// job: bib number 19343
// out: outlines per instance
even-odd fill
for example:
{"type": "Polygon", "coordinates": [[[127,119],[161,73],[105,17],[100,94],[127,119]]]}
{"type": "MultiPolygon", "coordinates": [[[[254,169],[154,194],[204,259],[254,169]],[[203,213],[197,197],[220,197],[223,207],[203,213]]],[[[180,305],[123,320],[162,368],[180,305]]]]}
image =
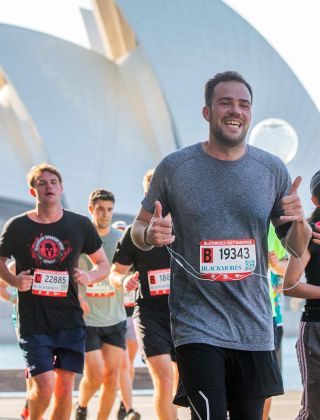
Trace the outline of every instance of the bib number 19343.
{"type": "Polygon", "coordinates": [[[233,281],[243,279],[252,273],[256,266],[256,258],[255,239],[238,239],[236,240],[206,240],[200,242],[200,268],[201,278],[209,280],[222,281],[233,281]]]}

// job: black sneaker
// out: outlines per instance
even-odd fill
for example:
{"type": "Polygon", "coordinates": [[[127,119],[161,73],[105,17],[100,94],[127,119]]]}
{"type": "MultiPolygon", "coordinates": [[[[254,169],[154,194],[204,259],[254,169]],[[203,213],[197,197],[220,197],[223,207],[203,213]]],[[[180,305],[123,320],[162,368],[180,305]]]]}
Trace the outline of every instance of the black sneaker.
{"type": "Polygon", "coordinates": [[[126,410],[124,405],[122,401],[120,401],[120,405],[117,413],[117,419],[120,420],[124,420],[126,416],[126,410]]]}
{"type": "Polygon", "coordinates": [[[87,407],[80,407],[78,402],[76,402],[75,407],[75,420],[86,420],[87,418],[87,407]]]}
{"type": "Polygon", "coordinates": [[[125,420],[140,420],[141,416],[140,414],[132,409],[130,409],[127,414],[125,418],[125,420]]]}

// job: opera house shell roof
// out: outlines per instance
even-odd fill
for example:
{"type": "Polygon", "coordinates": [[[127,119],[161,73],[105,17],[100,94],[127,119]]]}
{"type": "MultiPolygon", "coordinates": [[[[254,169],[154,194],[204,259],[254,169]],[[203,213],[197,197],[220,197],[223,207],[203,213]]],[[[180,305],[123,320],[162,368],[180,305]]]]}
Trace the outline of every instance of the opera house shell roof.
{"type": "Polygon", "coordinates": [[[91,190],[101,187],[113,191],[116,197],[116,209],[117,217],[130,219],[138,210],[142,194],[141,180],[145,171],[153,167],[168,153],[178,148],[206,139],[208,128],[200,113],[203,105],[203,85],[213,74],[226,70],[238,70],[253,86],[254,98],[252,127],[265,119],[274,118],[284,120],[294,128],[299,140],[297,153],[288,165],[291,176],[302,175],[305,180],[302,191],[303,200],[309,202],[307,184],[312,174],[319,169],[314,150],[320,130],[320,115],[305,89],[284,61],[259,33],[222,1],[203,0],[200,8],[197,0],[140,0],[136,2],[129,0],[94,0],[91,9],[81,11],[91,45],[90,49],[80,46],[61,38],[24,27],[0,22],[0,174],[1,178],[0,203],[0,224],[7,218],[33,205],[25,180],[25,174],[32,165],[45,161],[51,162],[61,170],[64,180],[64,201],[67,208],[86,214],[87,198],[91,190]]]}

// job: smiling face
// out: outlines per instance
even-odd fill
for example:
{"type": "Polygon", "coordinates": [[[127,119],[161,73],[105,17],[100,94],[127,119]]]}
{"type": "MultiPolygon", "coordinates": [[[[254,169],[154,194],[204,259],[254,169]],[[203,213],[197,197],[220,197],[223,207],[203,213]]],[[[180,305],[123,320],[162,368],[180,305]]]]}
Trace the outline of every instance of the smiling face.
{"type": "Polygon", "coordinates": [[[30,189],[31,195],[36,198],[38,204],[45,206],[50,206],[62,203],[61,202],[61,197],[63,189],[62,185],[57,175],[52,173],[48,171],[43,171],[34,180],[33,185],[30,189]]]}
{"type": "Polygon", "coordinates": [[[244,141],[251,122],[251,96],[249,90],[244,84],[237,81],[219,82],[214,89],[211,106],[205,106],[203,109],[203,117],[209,122],[210,130],[210,140],[226,147],[232,148],[241,145],[244,141]]]}

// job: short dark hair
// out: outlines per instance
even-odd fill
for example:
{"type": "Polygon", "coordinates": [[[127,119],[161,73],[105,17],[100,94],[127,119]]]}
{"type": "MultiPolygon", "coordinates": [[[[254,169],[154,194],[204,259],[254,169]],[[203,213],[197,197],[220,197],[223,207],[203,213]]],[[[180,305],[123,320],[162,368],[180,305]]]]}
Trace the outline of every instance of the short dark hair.
{"type": "MultiPolygon", "coordinates": [[[[319,204],[320,202],[320,171],[317,171],[313,176],[311,179],[310,186],[310,191],[312,195],[316,197],[316,198],[319,204]]],[[[307,219],[311,222],[318,222],[320,218],[320,208],[317,206],[314,210],[310,217],[307,219]]]]}
{"type": "Polygon", "coordinates": [[[250,93],[251,99],[251,103],[253,99],[253,94],[252,89],[248,82],[237,72],[233,71],[226,71],[222,73],[218,73],[211,79],[205,84],[205,105],[207,106],[211,106],[215,88],[219,83],[224,82],[235,81],[243,84],[246,86],[250,93]]]}
{"type": "Polygon", "coordinates": [[[112,192],[102,189],[98,189],[90,193],[89,199],[89,203],[90,205],[94,205],[98,200],[113,201],[111,202],[115,203],[115,198],[112,192]]]}

